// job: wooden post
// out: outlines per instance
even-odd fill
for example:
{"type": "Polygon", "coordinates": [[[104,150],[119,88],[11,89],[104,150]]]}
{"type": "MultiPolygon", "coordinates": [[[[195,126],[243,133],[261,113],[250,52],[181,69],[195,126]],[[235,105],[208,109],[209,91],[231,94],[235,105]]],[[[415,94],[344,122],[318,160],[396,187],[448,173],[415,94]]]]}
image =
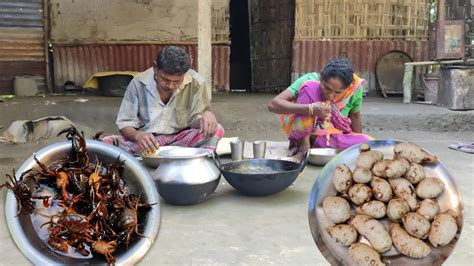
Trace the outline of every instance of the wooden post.
{"type": "Polygon", "coordinates": [[[403,81],[403,102],[405,103],[409,103],[411,102],[412,92],[412,82],[414,66],[411,64],[405,64],[405,69],[403,81]]]}
{"type": "Polygon", "coordinates": [[[43,27],[44,35],[44,42],[45,64],[45,74],[46,72],[45,78],[46,92],[49,93],[53,93],[54,91],[51,73],[50,72],[49,51],[49,38],[50,34],[49,23],[49,0],[44,0],[43,3],[43,17],[44,29],[43,27]]]}
{"type": "Polygon", "coordinates": [[[212,97],[212,49],[211,20],[211,0],[199,0],[198,3],[198,72],[204,77],[206,84],[209,99],[213,98],[212,97]]]}
{"type": "Polygon", "coordinates": [[[437,16],[437,21],[444,21],[446,18],[446,5],[445,0],[438,0],[438,4],[437,9],[438,9],[437,16]]]}

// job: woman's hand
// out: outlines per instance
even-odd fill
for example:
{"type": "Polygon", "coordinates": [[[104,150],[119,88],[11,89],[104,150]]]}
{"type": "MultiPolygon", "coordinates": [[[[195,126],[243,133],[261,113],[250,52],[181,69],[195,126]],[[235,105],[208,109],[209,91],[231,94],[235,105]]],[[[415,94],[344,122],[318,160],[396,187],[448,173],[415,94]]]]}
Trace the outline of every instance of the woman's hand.
{"type": "Polygon", "coordinates": [[[315,102],[317,103],[313,103],[313,114],[321,118],[325,119],[329,117],[330,117],[331,111],[331,107],[330,103],[322,102],[315,102]]]}
{"type": "Polygon", "coordinates": [[[152,153],[156,151],[157,148],[159,148],[159,144],[156,140],[154,135],[151,133],[149,133],[138,131],[135,136],[135,142],[141,147],[144,152],[152,153]]]}

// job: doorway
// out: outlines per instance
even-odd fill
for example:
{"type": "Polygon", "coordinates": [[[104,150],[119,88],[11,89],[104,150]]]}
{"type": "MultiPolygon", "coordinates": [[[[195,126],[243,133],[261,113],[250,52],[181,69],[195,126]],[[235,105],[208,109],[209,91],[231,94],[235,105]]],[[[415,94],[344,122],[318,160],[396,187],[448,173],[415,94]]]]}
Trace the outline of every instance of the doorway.
{"type": "Polygon", "coordinates": [[[248,0],[230,0],[230,37],[231,41],[230,62],[230,91],[251,91],[251,71],[250,48],[250,36],[249,15],[248,0]]]}
{"type": "Polygon", "coordinates": [[[250,44],[251,62],[252,92],[278,92],[287,88],[291,84],[292,49],[292,45],[294,34],[295,0],[268,0],[264,1],[256,0],[249,0],[250,28],[250,44]]]}

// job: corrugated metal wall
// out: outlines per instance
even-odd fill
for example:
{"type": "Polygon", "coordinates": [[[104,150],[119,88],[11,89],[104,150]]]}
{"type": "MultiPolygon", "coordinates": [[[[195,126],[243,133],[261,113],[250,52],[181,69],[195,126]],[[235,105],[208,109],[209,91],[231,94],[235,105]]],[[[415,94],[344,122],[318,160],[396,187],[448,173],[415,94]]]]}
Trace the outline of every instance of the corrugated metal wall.
{"type": "Polygon", "coordinates": [[[409,55],[413,61],[425,61],[428,57],[427,41],[387,40],[353,40],[341,41],[335,40],[329,41],[314,40],[310,41],[293,41],[292,77],[293,81],[300,76],[309,72],[319,72],[330,59],[340,57],[346,57],[353,63],[356,73],[368,80],[370,90],[375,89],[375,66],[378,59],[388,52],[393,50],[402,51],[409,55]]]}
{"type": "Polygon", "coordinates": [[[229,91],[230,89],[230,46],[213,46],[212,51],[212,78],[213,82],[212,86],[214,90],[221,91],[229,91]]]}
{"type": "MultiPolygon", "coordinates": [[[[96,72],[107,71],[143,71],[152,66],[155,57],[163,45],[161,44],[79,44],[75,45],[53,45],[54,72],[54,81],[55,87],[60,87],[67,81],[73,82],[77,85],[83,85],[92,74],[96,72]]],[[[229,90],[229,74],[230,70],[229,62],[230,50],[229,46],[219,45],[212,46],[213,76],[213,89],[218,90],[229,90]]],[[[190,54],[192,68],[197,69],[197,45],[184,45],[183,48],[190,54]]]]}
{"type": "Polygon", "coordinates": [[[46,64],[45,59],[44,33],[43,0],[28,0],[16,1],[0,1],[0,94],[13,94],[13,82],[15,76],[34,76],[40,88],[45,89],[46,64]]]}

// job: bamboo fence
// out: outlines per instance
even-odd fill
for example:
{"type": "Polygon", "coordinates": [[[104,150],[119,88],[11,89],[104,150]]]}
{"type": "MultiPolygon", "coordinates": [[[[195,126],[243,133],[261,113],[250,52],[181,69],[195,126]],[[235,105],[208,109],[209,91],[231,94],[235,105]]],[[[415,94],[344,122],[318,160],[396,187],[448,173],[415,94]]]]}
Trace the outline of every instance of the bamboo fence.
{"type": "Polygon", "coordinates": [[[415,40],[426,39],[428,36],[428,22],[429,0],[296,0],[295,23],[295,40],[334,39],[362,39],[366,40],[375,39],[398,39],[415,40]]]}

